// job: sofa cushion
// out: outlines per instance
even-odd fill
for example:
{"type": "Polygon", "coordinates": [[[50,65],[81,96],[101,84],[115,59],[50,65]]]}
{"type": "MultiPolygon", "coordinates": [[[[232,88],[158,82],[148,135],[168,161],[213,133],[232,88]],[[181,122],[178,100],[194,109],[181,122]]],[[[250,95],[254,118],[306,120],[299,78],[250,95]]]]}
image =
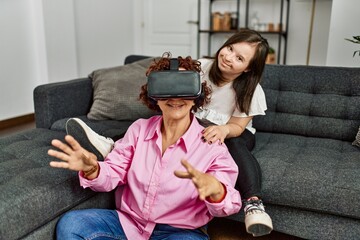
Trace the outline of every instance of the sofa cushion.
{"type": "Polygon", "coordinates": [[[147,69],[153,60],[153,58],[147,58],[133,63],[115,67],[96,70],[92,72],[89,76],[92,80],[93,90],[93,103],[87,118],[94,120],[104,120],[108,119],[117,120],[135,120],[142,117],[147,118],[154,114],[154,112],[150,110],[138,100],[141,86],[146,83],[146,76],[145,74],[147,69]]]}
{"type": "Polygon", "coordinates": [[[260,164],[263,175],[262,187],[263,199],[267,203],[283,206],[290,206],[317,212],[328,213],[360,219],[360,179],[358,175],[360,166],[360,149],[351,145],[351,142],[330,139],[299,136],[286,134],[266,133],[257,131],[256,136],[256,146],[252,152],[260,164]]]}
{"type": "Polygon", "coordinates": [[[356,136],[354,141],[353,141],[352,145],[360,147],[360,125],[358,131],[358,132],[356,136]]]}
{"type": "MultiPolygon", "coordinates": [[[[33,129],[10,136],[0,138],[0,214],[0,227],[1,239],[19,239],[42,227],[50,221],[55,219],[66,211],[76,206],[97,194],[89,189],[84,189],[80,187],[77,173],[63,169],[54,169],[49,166],[49,162],[55,159],[47,155],[47,150],[51,148],[50,141],[55,138],[64,139],[64,132],[53,131],[46,129],[33,129]]],[[[53,238],[48,235],[48,239],[53,238]]]]}
{"type": "Polygon", "coordinates": [[[261,131],[301,135],[304,136],[330,138],[352,142],[360,124],[360,68],[329,67],[311,66],[266,65],[263,80],[261,84],[265,92],[268,109],[265,116],[258,116],[254,118],[254,127],[261,131]]]}

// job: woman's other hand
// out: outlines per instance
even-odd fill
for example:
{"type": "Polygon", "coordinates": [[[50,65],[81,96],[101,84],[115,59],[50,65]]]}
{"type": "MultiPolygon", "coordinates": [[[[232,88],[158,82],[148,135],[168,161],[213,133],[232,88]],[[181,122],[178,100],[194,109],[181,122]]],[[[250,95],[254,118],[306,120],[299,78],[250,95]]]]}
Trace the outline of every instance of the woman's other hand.
{"type": "Polygon", "coordinates": [[[180,161],[184,167],[185,167],[186,171],[180,171],[178,170],[174,172],[175,176],[176,176],[180,178],[191,179],[193,183],[197,189],[199,194],[199,198],[204,201],[209,196],[212,201],[216,202],[223,198],[224,194],[225,194],[225,190],[222,184],[213,176],[209,174],[203,173],[195,169],[188,161],[184,160],[180,161]]]}

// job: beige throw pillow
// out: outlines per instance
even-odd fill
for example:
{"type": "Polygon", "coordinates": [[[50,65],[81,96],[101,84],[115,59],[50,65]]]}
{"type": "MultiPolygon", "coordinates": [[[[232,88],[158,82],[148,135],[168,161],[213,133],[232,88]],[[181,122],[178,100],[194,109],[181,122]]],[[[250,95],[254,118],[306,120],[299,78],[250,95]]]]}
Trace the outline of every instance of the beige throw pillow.
{"type": "Polygon", "coordinates": [[[155,114],[155,112],[149,109],[138,99],[141,86],[146,83],[146,78],[145,74],[147,69],[154,59],[155,58],[149,58],[121,66],[96,70],[92,72],[88,77],[92,79],[93,91],[93,102],[90,111],[87,115],[88,118],[94,120],[103,120],[107,119],[118,120],[135,120],[139,118],[147,118],[155,114]]]}

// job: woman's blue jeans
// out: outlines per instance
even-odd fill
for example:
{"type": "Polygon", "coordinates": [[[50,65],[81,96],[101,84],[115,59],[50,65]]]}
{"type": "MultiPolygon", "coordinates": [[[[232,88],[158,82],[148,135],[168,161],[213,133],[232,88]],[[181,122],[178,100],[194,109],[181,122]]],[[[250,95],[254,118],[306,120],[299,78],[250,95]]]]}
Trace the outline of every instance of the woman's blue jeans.
{"type": "MultiPolygon", "coordinates": [[[[75,210],[67,213],[58,221],[56,232],[57,236],[57,240],[88,239],[104,239],[102,240],[111,239],[125,240],[127,239],[119,220],[117,212],[115,210],[103,209],[86,209],[84,210],[75,210]]],[[[174,239],[179,240],[208,240],[209,236],[198,229],[192,229],[194,230],[176,228],[163,224],[157,224],[151,236],[150,240],[159,240],[161,239],[170,240],[174,239]]]]}

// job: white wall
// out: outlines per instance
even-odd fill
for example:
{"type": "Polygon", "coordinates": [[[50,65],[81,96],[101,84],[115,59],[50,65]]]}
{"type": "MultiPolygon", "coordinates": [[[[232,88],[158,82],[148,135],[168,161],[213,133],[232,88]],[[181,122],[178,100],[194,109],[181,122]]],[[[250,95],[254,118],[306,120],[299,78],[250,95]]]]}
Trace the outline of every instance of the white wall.
{"type": "Polygon", "coordinates": [[[326,65],[331,66],[341,66],[360,67],[360,56],[357,54],[354,58],[353,55],[354,51],[360,50],[360,44],[351,43],[343,39],[348,38],[352,39],[352,36],[360,36],[360,15],[359,11],[360,7],[360,0],[333,0],[332,12],[331,16],[328,47],[327,52],[326,65]]]}
{"type": "Polygon", "coordinates": [[[1,0],[0,5],[0,30],[1,34],[0,41],[0,114],[0,120],[33,112],[32,89],[41,82],[38,81],[39,71],[39,60],[37,51],[35,20],[33,14],[32,2],[21,0],[1,0]]]}
{"type": "Polygon", "coordinates": [[[45,40],[47,57],[48,79],[49,82],[53,82],[70,79],[79,76],[78,72],[77,51],[77,45],[75,19],[74,5],[73,0],[43,0],[43,11],[45,40]]]}
{"type": "Polygon", "coordinates": [[[316,0],[314,8],[314,16],[312,34],[310,35],[311,16],[312,12],[313,2],[312,0],[290,0],[290,14],[288,38],[287,59],[286,65],[306,65],[309,59],[308,65],[325,65],[327,52],[327,41],[329,33],[330,19],[332,4],[332,0],[316,0]],[[310,47],[310,52],[308,52],[308,47],[310,47]]]}
{"type": "Polygon", "coordinates": [[[34,112],[33,105],[33,89],[40,84],[68,80],[86,76],[92,71],[99,68],[113,66],[122,64],[126,56],[134,52],[134,34],[132,23],[135,1],[130,0],[10,0],[0,0],[0,30],[1,34],[0,47],[0,121],[34,112]]]}
{"type": "Polygon", "coordinates": [[[133,16],[134,0],[75,0],[75,24],[77,43],[78,67],[80,76],[86,76],[92,71],[99,68],[122,65],[126,56],[134,53],[135,46],[134,43],[133,16]]]}

